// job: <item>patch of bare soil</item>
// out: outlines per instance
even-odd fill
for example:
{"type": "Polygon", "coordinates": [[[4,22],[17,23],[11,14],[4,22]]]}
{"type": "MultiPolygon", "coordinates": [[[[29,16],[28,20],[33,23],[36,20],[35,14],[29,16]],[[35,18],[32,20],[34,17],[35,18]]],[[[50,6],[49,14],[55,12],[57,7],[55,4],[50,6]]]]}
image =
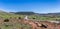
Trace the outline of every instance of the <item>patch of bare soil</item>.
{"type": "MultiPolygon", "coordinates": [[[[14,18],[4,19],[0,18],[0,28],[1,26],[1,25],[6,23],[10,23],[11,26],[13,26],[12,29],[24,29],[24,27],[15,27],[16,24],[23,24],[30,25],[31,27],[31,29],[60,29],[60,23],[56,24],[58,23],[54,23],[47,21],[36,21],[28,19],[29,20],[23,19],[22,20],[19,16],[18,18],[14,18]]],[[[20,25],[18,25],[18,26],[19,26],[20,25]]]]}

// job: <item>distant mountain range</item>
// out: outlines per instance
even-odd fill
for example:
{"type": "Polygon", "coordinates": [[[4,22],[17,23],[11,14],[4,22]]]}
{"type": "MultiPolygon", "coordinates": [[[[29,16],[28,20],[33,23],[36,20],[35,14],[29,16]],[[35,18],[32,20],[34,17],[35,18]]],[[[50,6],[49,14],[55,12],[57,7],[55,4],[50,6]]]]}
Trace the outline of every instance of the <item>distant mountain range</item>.
{"type": "Polygon", "coordinates": [[[1,13],[4,14],[13,14],[24,15],[44,15],[42,16],[51,15],[60,16],[60,12],[58,13],[46,13],[48,14],[41,13],[43,14],[32,12],[9,12],[11,13],[5,12],[0,10],[0,15],[1,13]]]}
{"type": "Polygon", "coordinates": [[[32,12],[9,12],[12,13],[22,15],[32,15],[36,13],[32,12]]]}
{"type": "Polygon", "coordinates": [[[16,14],[27,15],[60,15],[60,13],[51,13],[43,14],[32,12],[9,12],[12,13],[16,14]]]}

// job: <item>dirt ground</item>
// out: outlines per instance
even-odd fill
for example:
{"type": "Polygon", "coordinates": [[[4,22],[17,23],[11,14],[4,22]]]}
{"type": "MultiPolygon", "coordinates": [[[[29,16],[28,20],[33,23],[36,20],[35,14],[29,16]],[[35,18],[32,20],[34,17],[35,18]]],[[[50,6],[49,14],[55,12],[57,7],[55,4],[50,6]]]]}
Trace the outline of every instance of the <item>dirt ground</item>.
{"type": "Polygon", "coordinates": [[[21,27],[20,23],[21,24],[26,24],[31,26],[31,29],[60,29],[60,23],[56,24],[58,23],[54,23],[46,21],[39,21],[29,20],[31,19],[27,20],[19,18],[12,18],[6,19],[0,18],[0,29],[24,29],[24,27],[21,27]]]}

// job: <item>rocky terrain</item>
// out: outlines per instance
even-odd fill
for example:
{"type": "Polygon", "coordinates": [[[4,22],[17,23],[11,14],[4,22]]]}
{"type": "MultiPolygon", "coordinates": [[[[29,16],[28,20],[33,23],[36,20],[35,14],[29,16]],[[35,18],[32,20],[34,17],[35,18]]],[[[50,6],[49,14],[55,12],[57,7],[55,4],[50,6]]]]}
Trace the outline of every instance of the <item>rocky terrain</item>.
{"type": "Polygon", "coordinates": [[[29,25],[30,26],[29,29],[60,29],[60,23],[56,23],[48,21],[37,21],[29,19],[23,19],[19,17],[15,18],[11,18],[7,19],[0,18],[0,28],[3,29],[4,29],[3,26],[8,27],[6,28],[10,27],[10,29],[23,29],[25,28],[20,26],[20,25],[25,24],[25,25],[29,25]],[[18,25],[17,27],[15,26],[18,25]],[[19,26],[19,27],[18,28],[18,26],[19,26]]]}

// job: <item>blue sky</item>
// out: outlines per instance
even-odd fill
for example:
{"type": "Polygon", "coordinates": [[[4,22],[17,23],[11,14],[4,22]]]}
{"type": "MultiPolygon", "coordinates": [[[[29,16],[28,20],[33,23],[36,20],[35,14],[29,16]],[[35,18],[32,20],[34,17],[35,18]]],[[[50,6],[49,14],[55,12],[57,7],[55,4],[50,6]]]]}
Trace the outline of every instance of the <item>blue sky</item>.
{"type": "Polygon", "coordinates": [[[30,11],[38,13],[51,13],[60,12],[60,0],[0,0],[0,10],[6,11],[8,12],[12,12],[25,11],[30,11]]]}

